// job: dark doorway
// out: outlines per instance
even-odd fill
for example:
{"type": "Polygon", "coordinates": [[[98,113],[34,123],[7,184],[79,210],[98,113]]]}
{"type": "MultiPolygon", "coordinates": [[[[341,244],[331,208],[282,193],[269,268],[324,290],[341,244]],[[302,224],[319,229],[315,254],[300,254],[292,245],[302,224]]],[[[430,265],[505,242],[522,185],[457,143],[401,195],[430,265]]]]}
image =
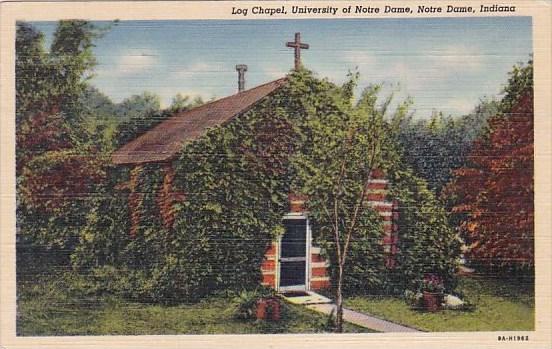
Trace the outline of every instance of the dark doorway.
{"type": "Polygon", "coordinates": [[[305,289],[306,282],[307,242],[307,223],[306,219],[284,219],[285,232],[282,238],[280,248],[280,287],[290,287],[292,286],[305,289]]]}

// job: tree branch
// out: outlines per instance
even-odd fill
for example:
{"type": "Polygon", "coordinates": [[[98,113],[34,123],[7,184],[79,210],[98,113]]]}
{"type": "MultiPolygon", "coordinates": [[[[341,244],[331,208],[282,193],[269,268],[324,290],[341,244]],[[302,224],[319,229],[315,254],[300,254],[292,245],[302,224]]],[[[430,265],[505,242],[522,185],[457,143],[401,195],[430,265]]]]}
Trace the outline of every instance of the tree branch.
{"type": "Polygon", "coordinates": [[[362,207],[364,207],[364,202],[369,182],[371,178],[371,173],[372,173],[376,157],[376,154],[378,154],[377,148],[379,140],[379,135],[377,135],[374,140],[372,152],[370,160],[368,163],[369,165],[365,168],[364,173],[363,183],[361,192],[356,205],[350,225],[346,233],[346,239],[345,244],[343,248],[343,254],[341,263],[344,265],[351,238],[355,227],[358,220],[358,215],[362,207]]]}
{"type": "MultiPolygon", "coordinates": [[[[334,238],[336,243],[338,262],[341,266],[342,262],[343,256],[346,252],[346,249],[341,250],[341,244],[339,230],[339,225],[338,218],[339,220],[338,202],[338,198],[341,194],[343,177],[345,173],[346,165],[345,157],[343,157],[341,164],[339,173],[333,193],[334,198],[334,238]]],[[[350,146],[352,142],[352,134],[350,134],[347,140],[345,144],[345,151],[347,151],[350,146]]],[[[355,132],[352,130],[350,130],[350,133],[355,132]]]]}

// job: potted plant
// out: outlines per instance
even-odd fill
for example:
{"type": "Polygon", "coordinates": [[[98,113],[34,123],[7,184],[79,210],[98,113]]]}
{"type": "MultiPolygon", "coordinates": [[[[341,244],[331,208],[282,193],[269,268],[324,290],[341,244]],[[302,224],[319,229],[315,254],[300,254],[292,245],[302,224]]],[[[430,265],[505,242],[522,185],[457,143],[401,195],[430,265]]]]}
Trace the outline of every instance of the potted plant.
{"type": "Polygon", "coordinates": [[[234,306],[232,312],[235,318],[246,320],[250,319],[267,320],[271,320],[276,321],[280,320],[281,314],[281,306],[280,299],[275,295],[273,290],[263,288],[252,290],[243,290],[235,296],[233,302],[234,306]]]}
{"type": "Polygon", "coordinates": [[[437,275],[433,274],[426,274],[422,282],[422,289],[424,306],[426,310],[431,312],[435,312],[441,309],[441,304],[443,299],[444,291],[444,285],[441,278],[437,275]]]}

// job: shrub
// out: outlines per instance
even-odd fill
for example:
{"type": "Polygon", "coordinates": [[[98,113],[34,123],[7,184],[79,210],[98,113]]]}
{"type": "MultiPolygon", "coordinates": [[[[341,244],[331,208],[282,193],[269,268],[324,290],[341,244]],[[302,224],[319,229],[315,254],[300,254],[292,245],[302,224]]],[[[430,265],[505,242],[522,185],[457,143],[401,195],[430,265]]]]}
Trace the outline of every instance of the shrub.
{"type": "Polygon", "coordinates": [[[426,274],[434,274],[442,280],[445,290],[450,291],[457,285],[455,275],[460,253],[460,240],[456,232],[450,227],[445,210],[423,180],[414,176],[410,170],[399,169],[392,172],[391,180],[393,184],[390,195],[399,201],[399,235],[397,260],[399,265],[393,272],[391,283],[395,290],[407,290],[417,291],[426,274]]]}
{"type": "MultiPolygon", "coordinates": [[[[383,226],[380,218],[376,212],[369,210],[365,214],[360,220],[361,222],[360,227],[352,238],[347,261],[345,267],[343,287],[343,291],[345,295],[369,294],[379,294],[383,292],[386,281],[386,272],[384,264],[384,259],[383,246],[381,242],[383,238],[383,226]]],[[[333,246],[332,237],[327,235],[323,236],[319,235],[317,240],[322,247],[323,254],[330,262],[330,275],[334,286],[337,275],[337,261],[336,250],[333,246]]],[[[312,228],[319,234],[329,234],[332,232],[327,229],[328,222],[320,222],[312,228]]]]}

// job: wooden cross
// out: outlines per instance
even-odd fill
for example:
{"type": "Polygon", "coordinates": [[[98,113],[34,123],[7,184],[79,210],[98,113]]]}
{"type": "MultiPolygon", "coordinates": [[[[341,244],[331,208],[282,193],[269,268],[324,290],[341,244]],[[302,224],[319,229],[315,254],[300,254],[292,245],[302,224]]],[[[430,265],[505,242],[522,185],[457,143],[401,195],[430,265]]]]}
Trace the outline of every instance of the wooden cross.
{"type": "Polygon", "coordinates": [[[295,54],[295,70],[299,70],[301,65],[300,54],[300,50],[303,49],[309,49],[309,45],[304,43],[301,43],[300,38],[300,33],[298,32],[299,33],[295,33],[295,41],[293,42],[287,42],[286,45],[288,47],[294,48],[295,54]]]}

